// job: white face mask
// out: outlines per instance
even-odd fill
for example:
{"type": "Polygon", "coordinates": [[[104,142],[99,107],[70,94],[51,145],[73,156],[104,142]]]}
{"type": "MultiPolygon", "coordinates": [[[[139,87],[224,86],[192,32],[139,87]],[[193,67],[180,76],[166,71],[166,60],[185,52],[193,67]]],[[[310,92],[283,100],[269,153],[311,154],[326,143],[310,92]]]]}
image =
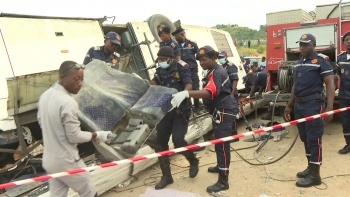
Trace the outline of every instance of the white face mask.
{"type": "Polygon", "coordinates": [[[221,58],[219,59],[218,60],[218,61],[221,65],[226,63],[226,59],[225,58],[221,58]]]}
{"type": "Polygon", "coordinates": [[[169,67],[170,65],[168,62],[170,58],[168,58],[168,60],[163,62],[159,62],[158,64],[160,68],[161,67],[163,69],[165,69],[169,67]]]}

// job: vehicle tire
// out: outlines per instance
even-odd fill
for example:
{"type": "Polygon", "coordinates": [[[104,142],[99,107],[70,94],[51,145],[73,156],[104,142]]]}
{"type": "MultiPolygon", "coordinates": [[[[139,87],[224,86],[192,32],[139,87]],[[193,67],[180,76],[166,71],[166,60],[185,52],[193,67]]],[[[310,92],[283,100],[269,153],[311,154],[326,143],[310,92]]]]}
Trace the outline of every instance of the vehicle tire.
{"type": "MultiPolygon", "coordinates": [[[[148,18],[146,21],[147,22],[152,33],[155,39],[159,42],[161,42],[161,40],[159,36],[158,35],[158,26],[163,25],[167,26],[169,27],[171,31],[170,33],[174,32],[176,29],[176,28],[172,22],[166,17],[163,15],[159,14],[155,14],[148,18]]],[[[171,37],[173,38],[172,34],[171,37]]]]}

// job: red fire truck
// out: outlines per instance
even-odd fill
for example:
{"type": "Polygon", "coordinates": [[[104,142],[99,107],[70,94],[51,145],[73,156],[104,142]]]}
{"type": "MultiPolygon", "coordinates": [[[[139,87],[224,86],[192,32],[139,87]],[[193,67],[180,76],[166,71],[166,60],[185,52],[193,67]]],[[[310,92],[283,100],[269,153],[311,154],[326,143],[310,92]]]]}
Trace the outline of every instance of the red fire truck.
{"type": "Polygon", "coordinates": [[[343,2],[345,3],[322,5],[318,5],[314,11],[308,12],[301,9],[292,10],[270,13],[266,14],[267,28],[266,32],[267,46],[267,52],[266,57],[268,77],[267,79],[268,85],[268,91],[273,91],[269,94],[265,94],[264,99],[271,101],[276,101],[285,102],[289,101],[291,88],[293,84],[293,64],[300,58],[299,44],[295,42],[300,39],[301,35],[308,33],[313,34],[316,38],[316,50],[320,53],[327,55],[331,60],[335,69],[337,59],[337,55],[341,52],[346,50],[341,41],[341,35],[350,30],[350,2],[343,2]]]}

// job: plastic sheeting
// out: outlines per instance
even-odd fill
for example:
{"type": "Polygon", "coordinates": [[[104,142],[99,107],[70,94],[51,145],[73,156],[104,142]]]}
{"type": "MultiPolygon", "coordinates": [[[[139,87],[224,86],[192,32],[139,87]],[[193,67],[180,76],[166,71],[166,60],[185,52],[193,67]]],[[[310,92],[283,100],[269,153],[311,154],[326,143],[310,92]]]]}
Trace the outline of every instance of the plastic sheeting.
{"type": "Polygon", "coordinates": [[[79,118],[83,126],[92,131],[99,130],[111,130],[120,120],[124,115],[127,109],[132,115],[146,118],[153,123],[156,124],[160,121],[171,107],[171,94],[178,92],[174,89],[158,86],[149,86],[148,82],[134,75],[118,71],[109,67],[104,62],[97,60],[95,60],[86,65],[86,69],[84,71],[84,80],[82,88],[77,95],[74,95],[75,100],[77,101],[80,109],[79,118]]]}

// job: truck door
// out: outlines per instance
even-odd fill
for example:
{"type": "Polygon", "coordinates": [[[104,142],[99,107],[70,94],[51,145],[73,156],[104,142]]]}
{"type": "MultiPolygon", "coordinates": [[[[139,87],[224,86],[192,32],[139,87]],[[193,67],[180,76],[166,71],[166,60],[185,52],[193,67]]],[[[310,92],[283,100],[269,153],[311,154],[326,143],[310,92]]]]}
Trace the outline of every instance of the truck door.
{"type": "Polygon", "coordinates": [[[318,25],[288,29],[285,29],[285,61],[294,61],[298,60],[300,56],[299,43],[296,43],[304,33],[305,34],[310,33],[316,37],[316,50],[326,55],[328,55],[332,62],[336,62],[335,61],[337,54],[337,29],[336,24],[327,24],[323,25],[318,25]]]}

